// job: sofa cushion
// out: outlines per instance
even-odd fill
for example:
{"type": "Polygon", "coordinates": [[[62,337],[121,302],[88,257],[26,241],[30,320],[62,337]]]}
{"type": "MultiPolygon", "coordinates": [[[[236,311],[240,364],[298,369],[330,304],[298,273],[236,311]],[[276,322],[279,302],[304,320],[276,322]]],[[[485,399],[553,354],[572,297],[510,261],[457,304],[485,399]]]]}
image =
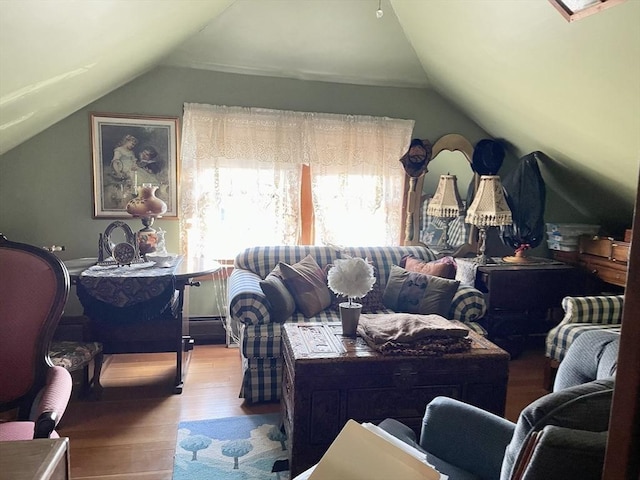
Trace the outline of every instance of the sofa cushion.
{"type": "Polygon", "coordinates": [[[456,275],[456,263],[452,256],[445,257],[432,261],[425,261],[412,255],[404,255],[401,260],[399,266],[409,271],[436,276],[449,279],[455,279],[456,275]]]}
{"type": "Polygon", "coordinates": [[[282,278],[282,274],[278,265],[274,269],[264,280],[260,281],[260,286],[266,297],[268,302],[268,306],[271,319],[275,322],[283,322],[289,318],[294,313],[296,305],[295,300],[287,288],[282,278]]]}
{"type": "Polygon", "coordinates": [[[279,264],[286,287],[294,298],[297,309],[307,317],[315,315],[330,306],[332,297],[328,287],[326,275],[311,255],[308,255],[299,262],[292,265],[281,262],[279,264]]]}
{"type": "Polygon", "coordinates": [[[437,314],[447,318],[451,305],[451,301],[459,286],[458,281],[408,271],[396,265],[393,265],[383,296],[383,302],[386,307],[398,312],[426,314],[437,314]]]}

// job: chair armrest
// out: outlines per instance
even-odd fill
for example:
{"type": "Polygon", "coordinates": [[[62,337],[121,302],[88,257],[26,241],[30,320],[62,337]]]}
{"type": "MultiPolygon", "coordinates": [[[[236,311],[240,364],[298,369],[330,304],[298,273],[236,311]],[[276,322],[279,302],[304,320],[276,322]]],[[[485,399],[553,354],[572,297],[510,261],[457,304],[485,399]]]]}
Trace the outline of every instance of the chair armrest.
{"type": "Polygon", "coordinates": [[[411,428],[395,419],[391,418],[387,418],[378,425],[383,430],[409,445],[426,454],[427,453],[420,445],[417,440],[417,437],[415,433],[411,428]]]}
{"type": "Polygon", "coordinates": [[[559,325],[571,323],[612,324],[619,324],[622,320],[623,305],[624,295],[600,295],[598,296],[590,296],[576,297],[568,296],[563,298],[562,305],[565,314],[559,325]]]}
{"type": "MultiPolygon", "coordinates": [[[[583,480],[600,480],[603,468],[607,437],[607,432],[595,432],[579,430],[549,425],[528,439],[525,449],[529,450],[529,455],[522,459],[523,463],[520,470],[521,476],[514,475],[513,480],[534,480],[543,478],[547,480],[564,480],[568,478],[579,478],[583,480]]],[[[520,473],[516,468],[516,474],[520,473]]]]}
{"type": "Polygon", "coordinates": [[[267,300],[260,286],[261,278],[256,274],[248,270],[235,268],[229,277],[228,282],[228,296],[229,314],[232,321],[239,322],[249,325],[258,325],[270,323],[271,321],[267,305],[267,300]]]}
{"type": "Polygon", "coordinates": [[[442,460],[466,471],[484,478],[499,478],[506,447],[512,439],[515,424],[498,416],[479,408],[448,397],[437,397],[426,406],[419,443],[422,448],[442,460]]]}
{"type": "Polygon", "coordinates": [[[33,404],[30,417],[36,424],[36,434],[41,434],[50,428],[49,433],[44,437],[36,437],[39,438],[47,438],[63,416],[71,396],[72,388],[72,379],[70,373],[63,367],[56,366],[50,368],[47,374],[47,383],[38,394],[33,404]]]}
{"type": "Polygon", "coordinates": [[[470,323],[476,321],[481,318],[486,314],[487,308],[484,296],[482,292],[474,287],[466,286],[460,286],[453,297],[449,314],[450,319],[460,321],[464,323],[470,323]]]}

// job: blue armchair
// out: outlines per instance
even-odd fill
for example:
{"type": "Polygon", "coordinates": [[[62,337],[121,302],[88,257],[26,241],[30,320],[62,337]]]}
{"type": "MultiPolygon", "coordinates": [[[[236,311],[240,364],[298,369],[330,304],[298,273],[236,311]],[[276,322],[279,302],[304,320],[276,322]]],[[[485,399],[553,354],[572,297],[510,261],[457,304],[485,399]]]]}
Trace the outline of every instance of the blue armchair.
{"type": "Polygon", "coordinates": [[[584,332],[573,342],[559,368],[553,392],[537,400],[523,410],[516,424],[475,407],[447,397],[438,397],[427,405],[419,441],[410,428],[392,418],[381,422],[380,427],[425,453],[429,462],[452,480],[485,480],[494,479],[545,480],[600,479],[603,466],[619,339],[619,334],[603,331],[584,332]]]}

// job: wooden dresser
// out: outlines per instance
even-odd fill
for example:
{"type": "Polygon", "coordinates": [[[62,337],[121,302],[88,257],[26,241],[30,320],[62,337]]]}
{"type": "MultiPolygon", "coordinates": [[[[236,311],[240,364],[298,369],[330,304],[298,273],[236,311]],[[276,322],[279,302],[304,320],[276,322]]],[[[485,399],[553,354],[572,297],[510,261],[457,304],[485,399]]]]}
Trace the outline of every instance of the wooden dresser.
{"type": "Polygon", "coordinates": [[[590,236],[581,236],[579,240],[579,250],[575,252],[569,252],[553,251],[554,258],[563,262],[576,265],[583,268],[605,283],[625,288],[627,278],[627,266],[629,258],[631,239],[631,230],[627,230],[624,240],[616,240],[610,237],[590,236]]]}

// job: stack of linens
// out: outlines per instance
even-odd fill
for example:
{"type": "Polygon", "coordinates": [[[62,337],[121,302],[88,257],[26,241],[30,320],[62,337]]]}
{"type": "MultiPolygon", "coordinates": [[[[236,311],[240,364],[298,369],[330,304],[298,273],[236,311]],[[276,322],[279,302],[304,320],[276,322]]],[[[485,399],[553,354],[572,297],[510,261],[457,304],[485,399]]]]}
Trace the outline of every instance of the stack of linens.
{"type": "Polygon", "coordinates": [[[424,355],[437,356],[450,353],[457,353],[467,351],[471,348],[471,340],[468,336],[469,330],[457,322],[453,322],[439,315],[433,314],[389,313],[391,314],[362,314],[359,321],[358,332],[371,348],[385,355],[424,355]]]}

